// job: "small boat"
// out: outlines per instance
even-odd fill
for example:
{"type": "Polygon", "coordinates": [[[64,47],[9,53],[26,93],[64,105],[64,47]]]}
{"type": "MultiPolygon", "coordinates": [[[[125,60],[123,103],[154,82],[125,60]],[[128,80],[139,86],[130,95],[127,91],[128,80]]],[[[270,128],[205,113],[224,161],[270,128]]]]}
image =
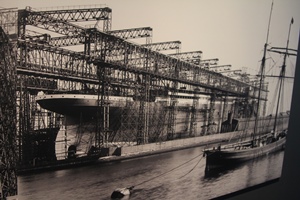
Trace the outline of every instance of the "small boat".
{"type": "MultiPolygon", "coordinates": [[[[287,55],[293,55],[288,53],[288,41],[286,48],[280,48],[286,50],[285,52],[281,52],[284,56],[283,64],[281,68],[280,75],[278,76],[279,80],[278,95],[275,116],[275,120],[272,131],[268,133],[262,134],[258,134],[259,131],[257,130],[259,114],[260,108],[259,108],[261,96],[262,87],[264,83],[264,79],[266,76],[264,73],[266,52],[267,50],[268,38],[267,36],[267,41],[264,46],[264,53],[261,66],[260,75],[260,81],[256,114],[256,121],[253,132],[253,136],[250,140],[237,143],[230,144],[216,147],[204,150],[204,155],[206,158],[206,165],[205,170],[206,174],[210,173],[210,175],[212,171],[219,171],[224,169],[228,169],[241,163],[279,151],[284,150],[287,132],[287,129],[283,130],[279,130],[276,126],[278,122],[279,109],[279,105],[281,98],[282,93],[280,92],[283,88],[283,79],[287,77],[285,77],[285,67],[286,59],[287,55]]],[[[290,24],[290,28],[293,22],[293,18],[290,24]]]]}
{"type": "Polygon", "coordinates": [[[250,160],[279,151],[283,150],[285,149],[285,145],[287,130],[283,130],[276,138],[271,134],[267,134],[259,139],[247,141],[242,143],[236,143],[222,147],[220,145],[219,147],[204,151],[204,155],[206,156],[206,166],[205,171],[208,172],[215,170],[222,169],[226,169],[236,165],[244,162],[250,160]]]}
{"type": "Polygon", "coordinates": [[[125,196],[129,196],[131,193],[134,187],[135,186],[130,186],[132,187],[120,188],[115,189],[111,195],[111,199],[120,199],[124,197],[125,196]]]}

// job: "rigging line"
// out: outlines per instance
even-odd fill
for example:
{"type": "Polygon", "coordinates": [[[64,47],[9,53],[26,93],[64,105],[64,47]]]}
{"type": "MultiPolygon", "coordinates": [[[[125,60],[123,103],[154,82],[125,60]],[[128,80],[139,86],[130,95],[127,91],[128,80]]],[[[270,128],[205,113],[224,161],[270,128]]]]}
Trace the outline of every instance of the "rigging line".
{"type": "Polygon", "coordinates": [[[200,156],[204,155],[202,154],[200,154],[195,157],[187,161],[180,165],[175,167],[168,171],[160,174],[149,179],[135,185],[135,187],[141,185],[145,183],[153,180],[160,177],[165,175],[177,169],[190,162],[194,160],[200,156]]]}
{"type": "Polygon", "coordinates": [[[268,51],[269,58],[267,59],[271,59],[273,63],[274,64],[270,64],[271,66],[267,72],[265,73],[268,74],[275,66],[276,68],[279,59],[278,58],[276,62],[268,51]]]}
{"type": "Polygon", "coordinates": [[[178,178],[180,179],[184,177],[193,171],[200,162],[201,161],[203,157],[199,158],[201,159],[195,164],[197,165],[193,165],[195,166],[188,172],[182,176],[178,178]]]}
{"type": "Polygon", "coordinates": [[[288,67],[286,71],[289,72],[286,74],[292,74],[293,77],[295,73],[294,74],[295,70],[295,64],[293,60],[292,62],[292,58],[291,60],[289,56],[288,58],[289,66],[291,67],[288,67]]]}
{"type": "MultiPolygon", "coordinates": [[[[278,95],[279,91],[277,90],[275,90],[273,96],[272,100],[269,105],[269,113],[274,114],[273,112],[275,107],[276,101],[277,98],[279,94],[278,95]]],[[[279,88],[280,82],[278,78],[276,81],[276,87],[274,88],[279,88]]]]}

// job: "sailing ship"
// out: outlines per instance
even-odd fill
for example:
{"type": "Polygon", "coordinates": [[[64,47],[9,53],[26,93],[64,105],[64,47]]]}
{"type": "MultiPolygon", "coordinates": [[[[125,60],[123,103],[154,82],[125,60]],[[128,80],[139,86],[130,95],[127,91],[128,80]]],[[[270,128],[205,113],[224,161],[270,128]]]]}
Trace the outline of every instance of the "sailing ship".
{"type": "MultiPolygon", "coordinates": [[[[255,120],[255,124],[253,132],[253,137],[245,141],[230,144],[222,146],[220,144],[219,146],[204,150],[204,155],[206,158],[206,163],[205,172],[208,173],[215,171],[226,169],[230,168],[246,161],[252,160],[274,152],[281,151],[285,149],[285,145],[287,133],[287,129],[281,130],[279,131],[277,127],[279,114],[279,103],[282,97],[281,98],[282,93],[281,92],[283,88],[283,82],[285,75],[286,59],[287,55],[296,55],[288,53],[288,46],[291,26],[293,23],[293,18],[290,23],[287,44],[286,48],[277,48],[285,51],[280,53],[284,54],[283,63],[279,76],[277,76],[279,79],[278,96],[276,104],[275,120],[272,131],[267,133],[258,134],[258,129],[259,107],[261,99],[261,89],[264,83],[264,77],[267,77],[264,73],[265,69],[265,64],[267,47],[268,42],[269,28],[268,28],[267,40],[264,46],[264,52],[261,65],[260,74],[259,86],[258,103],[256,115],[255,120]]],[[[278,51],[271,48],[270,51],[273,51],[279,53],[278,51]]],[[[270,19],[269,21],[269,26],[270,28],[270,19]]]]}

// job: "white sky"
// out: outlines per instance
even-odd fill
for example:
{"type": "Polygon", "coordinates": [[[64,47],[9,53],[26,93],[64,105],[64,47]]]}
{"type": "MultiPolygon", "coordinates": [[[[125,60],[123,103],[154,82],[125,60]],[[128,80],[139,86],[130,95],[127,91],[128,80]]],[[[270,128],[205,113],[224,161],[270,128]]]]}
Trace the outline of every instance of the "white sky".
{"type": "MultiPolygon", "coordinates": [[[[77,5],[105,4],[112,9],[112,30],[142,27],[149,27],[153,28],[153,35],[152,42],[158,42],[180,40],[182,44],[181,52],[196,51],[200,50],[203,51],[203,59],[219,58],[219,65],[231,64],[234,69],[240,69],[246,66],[248,74],[256,74],[259,68],[267,33],[267,27],[272,0],[83,0],[49,0],[45,1],[37,0],[0,0],[0,7],[17,7],[20,9],[30,6],[34,8],[77,5]]],[[[277,47],[286,47],[286,43],[289,25],[292,17],[294,18],[290,38],[290,48],[297,49],[300,24],[300,0],[274,0],[274,4],[269,39],[269,45],[277,47]]],[[[279,66],[282,64],[282,57],[270,52],[268,57],[272,56],[273,61],[268,63],[269,67],[274,65],[279,66]]],[[[292,75],[295,69],[295,57],[289,57],[287,61],[287,74],[292,75]]]]}

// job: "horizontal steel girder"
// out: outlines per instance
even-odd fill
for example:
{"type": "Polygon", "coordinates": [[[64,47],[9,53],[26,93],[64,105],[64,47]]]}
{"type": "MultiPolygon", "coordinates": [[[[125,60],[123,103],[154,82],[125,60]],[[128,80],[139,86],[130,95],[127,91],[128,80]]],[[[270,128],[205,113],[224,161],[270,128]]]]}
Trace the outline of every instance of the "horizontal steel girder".
{"type": "MultiPolygon", "coordinates": [[[[42,62],[49,62],[43,65],[49,66],[49,69],[54,68],[65,68],[73,73],[77,74],[81,73],[83,77],[95,76],[97,70],[95,66],[106,67],[123,71],[127,71],[139,74],[147,74],[151,76],[181,83],[188,84],[213,90],[231,93],[237,95],[247,95],[247,91],[249,87],[254,87],[240,81],[235,80],[214,72],[199,68],[199,66],[194,65],[173,57],[162,54],[139,45],[128,42],[118,37],[98,31],[97,29],[86,29],[70,23],[65,20],[54,15],[41,15],[41,13],[36,12],[32,14],[31,12],[19,13],[22,16],[20,21],[24,26],[29,24],[44,28],[62,34],[67,35],[71,38],[75,35],[85,35],[85,39],[89,39],[85,43],[85,53],[80,53],[42,44],[37,44],[28,42],[18,41],[21,48],[20,55],[21,66],[26,67],[26,62],[38,65],[42,62]],[[84,66],[83,71],[76,71],[76,69],[69,70],[75,59],[78,64],[81,61],[84,66]],[[26,61],[30,58],[30,62],[26,61]]],[[[200,50],[197,56],[202,56],[200,50]]],[[[62,73],[59,71],[56,73],[62,73]]]]}
{"type": "Polygon", "coordinates": [[[102,37],[106,44],[107,49],[99,50],[105,54],[105,60],[101,59],[100,55],[93,55],[91,56],[76,52],[55,47],[48,46],[43,44],[37,44],[21,41],[19,41],[20,51],[20,65],[23,69],[30,68],[36,68],[33,66],[46,66],[46,69],[35,69],[40,71],[46,70],[47,73],[59,74],[65,77],[68,73],[71,76],[78,76],[84,78],[94,78],[97,74],[97,66],[104,67],[141,74],[148,74],[150,76],[192,85],[214,90],[227,92],[238,95],[246,95],[246,89],[249,85],[233,79],[224,76],[218,73],[207,71],[198,67],[171,57],[151,51],[145,48],[119,40],[111,40],[113,36],[105,35],[108,37],[102,37]],[[113,50],[110,50],[110,45],[114,46],[113,50]],[[24,57],[23,53],[27,54],[26,58],[24,57]],[[192,78],[196,75],[196,79],[192,78]],[[126,54],[127,51],[131,53],[126,54]],[[130,60],[129,58],[136,58],[130,60]],[[30,65],[27,63],[33,63],[30,65]]]}
{"type": "Polygon", "coordinates": [[[141,46],[145,47],[154,51],[158,51],[169,50],[178,49],[178,51],[181,47],[181,42],[179,41],[166,41],[168,42],[163,42],[147,44],[141,45],[141,46]]]}
{"type": "Polygon", "coordinates": [[[152,37],[152,28],[150,27],[143,27],[139,28],[135,28],[119,30],[108,31],[107,33],[114,36],[124,39],[145,38],[143,37],[152,37]]]}
{"type": "Polygon", "coordinates": [[[61,21],[70,22],[94,21],[101,20],[111,20],[111,16],[112,10],[113,9],[106,7],[102,8],[92,8],[74,9],[54,10],[47,11],[43,11],[25,10],[28,12],[28,16],[29,18],[35,15],[42,15],[46,17],[53,18],[54,18],[61,21]]]}

